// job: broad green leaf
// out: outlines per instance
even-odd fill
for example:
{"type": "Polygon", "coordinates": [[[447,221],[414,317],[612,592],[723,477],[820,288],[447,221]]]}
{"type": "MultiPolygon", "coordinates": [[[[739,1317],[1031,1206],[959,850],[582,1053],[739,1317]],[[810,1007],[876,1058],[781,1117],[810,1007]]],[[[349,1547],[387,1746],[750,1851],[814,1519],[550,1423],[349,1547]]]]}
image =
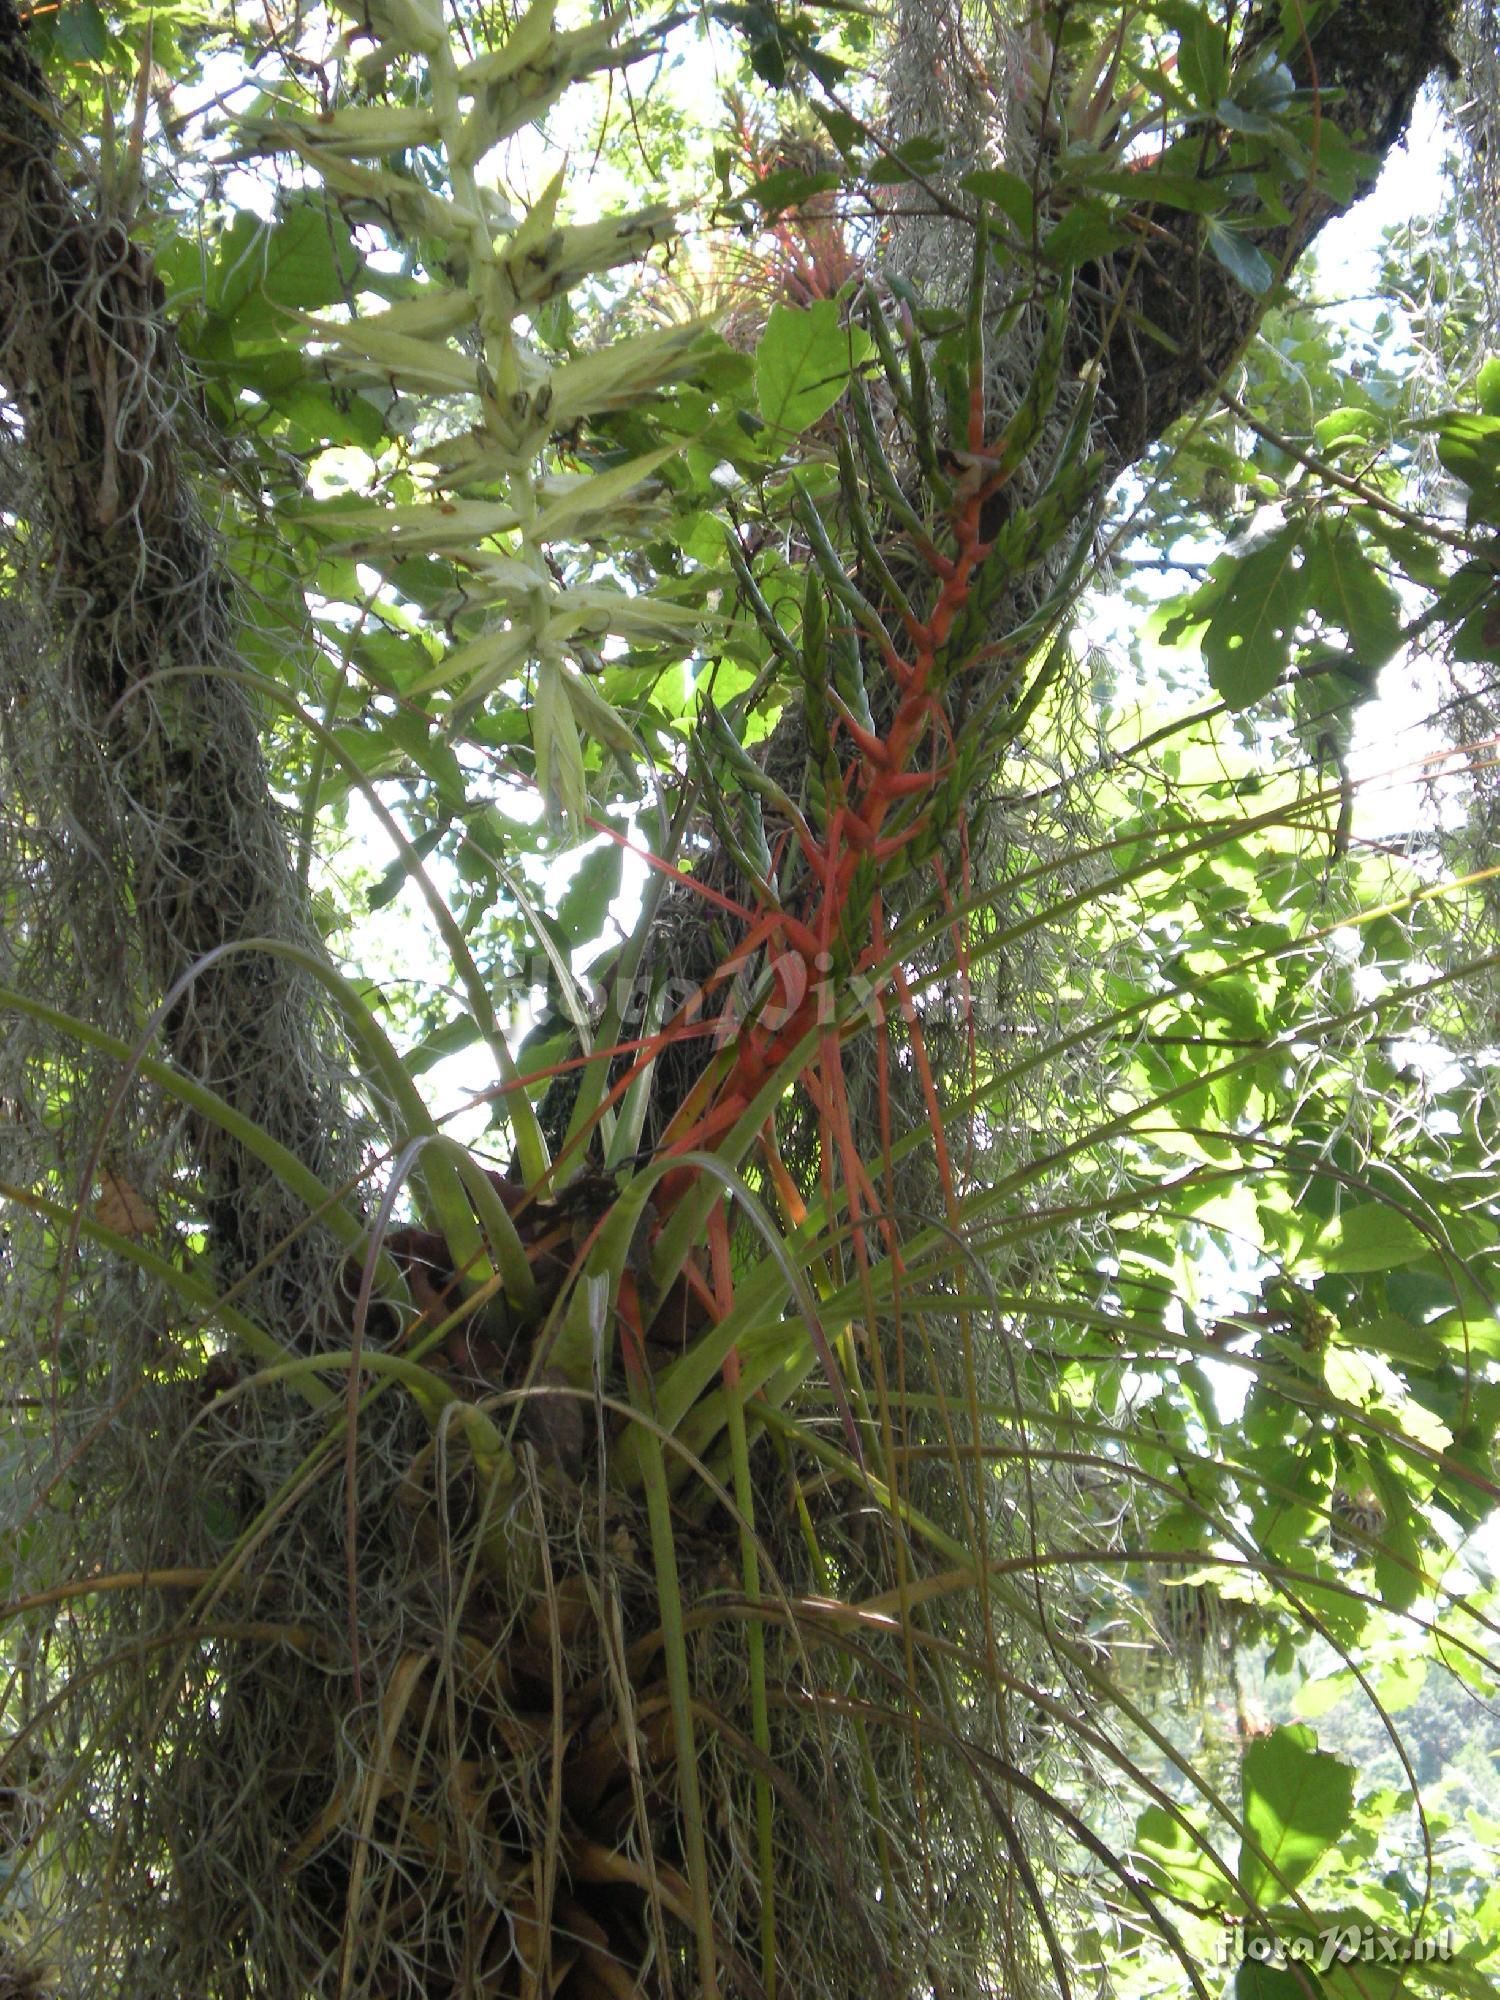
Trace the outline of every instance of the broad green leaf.
{"type": "Polygon", "coordinates": [[[1253,1840],[1242,1843],[1237,1872],[1245,1900],[1254,1908],[1277,1900],[1307,1877],[1348,1825],[1353,1805],[1355,1774],[1351,1766],[1318,1749],[1316,1734],[1305,1725],[1288,1725],[1249,1745],[1241,1765],[1243,1815],[1253,1840]]]}
{"type": "Polygon", "coordinates": [[[1184,85],[1201,108],[1208,109],[1217,105],[1229,81],[1229,58],[1225,28],[1212,10],[1205,9],[1197,14],[1183,32],[1178,51],[1178,71],[1184,85]]]}
{"type": "Polygon", "coordinates": [[[897,150],[876,160],[866,169],[864,178],[874,185],[899,185],[921,175],[930,175],[942,165],[943,153],[940,142],[932,135],[918,134],[906,142],[897,150]]]}
{"type": "Polygon", "coordinates": [[[1248,1039],[1264,1034],[1266,1027],[1262,998],[1253,981],[1243,976],[1225,977],[1221,976],[1204,985],[1198,992],[1199,1006],[1206,1015],[1226,1021],[1234,1034],[1248,1039]]]}
{"type": "Polygon", "coordinates": [[[1247,1953],[1237,1966],[1234,1985],[1234,2000],[1317,2000],[1323,1988],[1314,1967],[1306,1964],[1297,1968],[1258,1958],[1254,1953],[1270,1943],[1264,1933],[1241,1934],[1247,1953]]]}
{"type": "Polygon", "coordinates": [[[773,217],[790,208],[800,207],[819,194],[841,189],[844,177],[837,171],[808,172],[793,168],[783,168],[756,178],[729,204],[729,213],[737,220],[744,215],[745,206],[752,203],[765,217],[773,217]]]}
{"type": "Polygon", "coordinates": [[[1431,1246],[1426,1236],[1407,1216],[1382,1202],[1369,1202],[1346,1211],[1305,1241],[1300,1268],[1347,1274],[1389,1270],[1414,1261],[1430,1252],[1431,1246]]]}
{"type": "Polygon", "coordinates": [[[1454,658],[1465,661],[1486,661],[1500,655],[1500,604],[1497,600],[1494,571],[1486,562],[1470,562],[1461,566],[1442,592],[1439,608],[1446,624],[1461,622],[1454,640],[1454,658]]]}
{"type": "Polygon", "coordinates": [[[210,1538],[216,1542],[225,1543],[232,1541],[238,1532],[240,1524],[238,1509],[229,1494],[212,1487],[200,1489],[198,1504],[201,1520],[210,1538]]]}
{"type": "Polygon", "coordinates": [[[589,943],[601,936],[611,901],[619,893],[622,876],[623,851],[616,842],[609,840],[587,853],[557,907],[556,922],[571,947],[589,943]]]}
{"type": "Polygon", "coordinates": [[[1127,240],[1127,232],[1114,210],[1099,202],[1083,199],[1075,201],[1043,240],[1043,255],[1050,264],[1061,270],[1070,270],[1108,253],[1127,240]]]}
{"type": "Polygon", "coordinates": [[[313,195],[287,199],[275,221],[267,225],[248,211],[240,211],[222,238],[207,280],[205,303],[209,310],[233,322],[238,337],[255,339],[291,329],[293,312],[324,307],[348,299],[361,263],[338,212],[313,195]]]}
{"type": "Polygon", "coordinates": [[[840,325],[841,309],[835,300],[819,300],[804,309],[781,304],[774,307],[755,356],[757,402],[762,417],[783,444],[807,428],[836,402],[848,381],[851,359],[850,334],[840,325]]]}
{"type": "Polygon", "coordinates": [[[1356,406],[1344,405],[1315,420],[1313,428],[1314,439],[1321,452],[1328,453],[1347,440],[1365,441],[1379,434],[1379,422],[1373,412],[1356,406]]]}
{"type": "Polygon", "coordinates": [[[1227,130],[1251,136],[1268,137],[1278,132],[1277,120],[1271,115],[1244,105],[1229,97],[1225,97],[1215,106],[1215,117],[1227,130]]]}
{"type": "Polygon", "coordinates": [[[1393,1611],[1407,1611],[1422,1594],[1421,1543],[1413,1497],[1405,1482],[1384,1455],[1371,1455],[1371,1470],[1385,1517],[1374,1559],[1375,1583],[1383,1602],[1393,1611]]]}
{"type": "Polygon", "coordinates": [[[298,431],[312,440],[335,446],[355,446],[373,453],[388,434],[380,409],[367,395],[353,390],[339,393],[308,383],[277,392],[266,398],[272,406],[286,417],[293,439],[298,431]]]}
{"type": "Polygon", "coordinates": [[[1305,577],[1311,608],[1348,633],[1361,666],[1373,672],[1392,656],[1400,643],[1401,609],[1394,590],[1375,566],[1351,526],[1326,520],[1318,521],[1308,543],[1305,577]]]}
{"type": "Polygon", "coordinates": [[[1356,149],[1337,124],[1325,117],[1319,128],[1314,186],[1340,207],[1348,206],[1378,173],[1380,163],[1370,153],[1356,149]]]}
{"type": "Polygon", "coordinates": [[[869,137],[869,129],[862,120],[839,108],[814,101],[809,108],[828,132],[841,153],[847,159],[854,159],[862,142],[869,137]]]}
{"type": "Polygon", "coordinates": [[[1444,467],[1471,489],[1470,515],[1471,519],[1500,520],[1500,416],[1454,411],[1436,423],[1439,456],[1444,467]]]}
{"type": "Polygon", "coordinates": [[[997,167],[978,170],[965,176],[960,184],[963,189],[991,204],[1009,219],[1024,237],[1030,238],[1035,218],[1035,203],[1031,188],[1021,176],[1006,169],[997,167]]]}
{"type": "Polygon", "coordinates": [[[366,905],[373,913],[395,900],[409,876],[415,863],[422,861],[439,845],[445,831],[443,825],[429,829],[411,842],[409,851],[393,860],[369,891],[366,905]]]}
{"type": "Polygon", "coordinates": [[[58,47],[70,62],[79,63],[103,60],[108,53],[109,45],[108,27],[96,0],[69,0],[59,8],[56,29],[58,47]]]}
{"type": "Polygon", "coordinates": [[[1273,51],[1267,49],[1260,52],[1252,66],[1236,75],[1234,82],[1234,95],[1239,104],[1259,112],[1282,113],[1295,97],[1296,82],[1291,70],[1275,56],[1273,51]]]}
{"type": "Polygon", "coordinates": [[[1153,168],[1135,171],[1106,163],[1096,168],[1090,167],[1081,177],[1092,191],[1117,195],[1141,205],[1159,205],[1196,213],[1211,214],[1223,208],[1230,199],[1229,190],[1220,182],[1153,168]]]}
{"type": "Polygon", "coordinates": [[[1500,1360],[1500,1319],[1487,1315],[1477,1317],[1456,1312],[1445,1314],[1429,1323],[1423,1330],[1442,1343],[1443,1351],[1458,1360],[1500,1360]]]}
{"type": "Polygon", "coordinates": [[[1440,1367],[1447,1357],[1443,1343],[1432,1330],[1397,1314],[1388,1313],[1370,1321],[1357,1322],[1343,1330],[1341,1339],[1354,1347],[1383,1356],[1395,1362],[1426,1369],[1440,1367]]]}
{"type": "Polygon", "coordinates": [[[482,1031],[471,1013],[464,1012],[426,1036],[421,1043],[404,1055],[403,1060],[408,1072],[414,1075],[422,1073],[443,1059],[466,1048],[479,1039],[482,1031]]]}
{"type": "Polygon", "coordinates": [[[1352,1692],[1356,1685],[1353,1674],[1347,1671],[1339,1671],[1305,1682],[1297,1688],[1294,1698],[1295,1711],[1299,1719],[1312,1722],[1331,1712],[1352,1692]]]}
{"type": "Polygon", "coordinates": [[[1260,297],[1269,290],[1275,278],[1275,270],[1261,251],[1239,228],[1211,215],[1205,218],[1205,240],[1210,251],[1229,273],[1249,292],[1260,297]]]}
{"type": "Polygon", "coordinates": [[[1213,687],[1231,708],[1243,708],[1264,697],[1284,677],[1293,648],[1297,624],[1307,609],[1306,583],[1301,564],[1302,532],[1298,523],[1286,522],[1248,555],[1224,558],[1230,565],[1200,645],[1213,687]]]}
{"type": "Polygon", "coordinates": [[[1180,1818],[1161,1806],[1149,1805],[1137,1817],[1132,1845],[1154,1885],[1212,1908],[1224,1901],[1228,1888],[1224,1873],[1204,1850],[1213,1846],[1212,1832],[1199,1816],[1185,1811],[1180,1818]]]}

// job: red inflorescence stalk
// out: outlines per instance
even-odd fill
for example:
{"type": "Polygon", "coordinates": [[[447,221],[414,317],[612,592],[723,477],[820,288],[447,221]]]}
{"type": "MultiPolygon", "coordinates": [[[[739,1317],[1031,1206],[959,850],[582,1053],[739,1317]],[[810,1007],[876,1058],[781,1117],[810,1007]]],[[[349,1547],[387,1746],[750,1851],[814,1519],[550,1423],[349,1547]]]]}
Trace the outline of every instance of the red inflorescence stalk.
{"type": "MultiPolygon", "coordinates": [[[[821,840],[806,827],[797,834],[815,886],[810,907],[800,920],[779,908],[765,908],[715,978],[732,976],[756,949],[776,943],[797,962],[789,977],[782,957],[782,989],[801,993],[774,1031],[751,1027],[738,1038],[733,1063],[715,1090],[692,1094],[663,1143],[670,1152],[701,1151],[735,1123],[769,1077],[808,1033],[820,1028],[817,1078],[806,1079],[823,1131],[826,1175],[834,1152],[840,1157],[853,1209],[880,1206],[852,1144],[836,1034],[830,1034],[822,989],[861,861],[868,853],[883,860],[915,836],[921,822],[882,840],[881,829],[896,806],[931,793],[947,767],[940,747],[952,735],[931,683],[938,656],[970,594],[974,573],[989,550],[978,534],[982,507],[999,478],[964,496],[949,521],[957,554],[931,562],[939,590],[929,618],[910,621],[911,657],[888,656],[886,663],[901,694],[893,722],[884,737],[861,726],[840,700],[833,704],[857,759],[844,784],[845,804],[832,804],[821,840]],[[933,757],[927,768],[915,768],[915,758],[930,727],[933,757]]],[[[977,385],[970,411],[970,449],[982,449],[982,408],[977,385]]],[[[860,958],[860,968],[877,973],[882,949],[878,935],[860,958]]],[[[681,1196],[694,1177],[688,1172],[663,1187],[666,1206],[681,1196]]],[[[935,1099],[923,1049],[919,1051],[925,1093],[935,1099]]]]}

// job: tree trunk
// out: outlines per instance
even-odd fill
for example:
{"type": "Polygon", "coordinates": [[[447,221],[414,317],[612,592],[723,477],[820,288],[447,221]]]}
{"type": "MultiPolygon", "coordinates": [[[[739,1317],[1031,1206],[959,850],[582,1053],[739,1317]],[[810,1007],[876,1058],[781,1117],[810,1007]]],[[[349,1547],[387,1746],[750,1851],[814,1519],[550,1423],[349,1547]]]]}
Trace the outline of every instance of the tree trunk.
{"type": "MultiPolygon", "coordinates": [[[[42,651],[0,646],[4,701],[11,712],[39,703],[56,717],[56,775],[77,840],[107,862],[98,893],[112,896],[140,981],[134,1002],[148,1011],[169,1000],[161,1027],[167,1051],[183,1073],[223,1096],[325,1182],[343,1181],[357,1160],[343,1092],[344,1057],[312,978],[256,940],[321,950],[268,782],[259,736],[268,712],[242,680],[235,584],[192,486],[210,445],[161,310],[161,288],[122,216],[90,211],[58,172],[56,115],[11,0],[0,0],[0,381],[22,427],[12,446],[30,475],[23,502],[30,514],[24,554],[39,607],[42,651]]],[[[309,1332],[309,1291],[329,1259],[308,1234],[306,1207],[208,1119],[192,1120],[192,1140],[210,1231],[226,1283],[239,1281],[287,1243],[275,1296],[284,1331],[300,1341],[309,1332]]]]}

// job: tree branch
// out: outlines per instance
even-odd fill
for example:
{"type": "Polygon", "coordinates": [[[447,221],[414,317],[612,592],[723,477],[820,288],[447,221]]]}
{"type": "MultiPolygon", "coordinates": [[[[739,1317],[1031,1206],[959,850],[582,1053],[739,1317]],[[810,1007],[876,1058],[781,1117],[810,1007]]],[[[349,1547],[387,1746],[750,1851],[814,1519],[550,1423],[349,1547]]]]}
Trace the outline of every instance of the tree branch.
{"type": "MultiPolygon", "coordinates": [[[[1191,212],[1163,209],[1143,251],[1117,253],[1096,267],[1099,307],[1076,323],[1069,358],[1076,369],[1091,358],[1106,326],[1103,357],[1105,428],[1112,468],[1122,471],[1226,377],[1271,302],[1248,291],[1206,250],[1202,219],[1191,212]]],[[[1387,155],[1407,131],[1416,96],[1434,71],[1455,72],[1447,40],[1456,12],[1454,0],[1342,0],[1288,60],[1298,88],[1316,90],[1325,102],[1321,115],[1371,164],[1360,176],[1353,199],[1369,191],[1387,155]]],[[[1289,185],[1290,222],[1244,230],[1245,237],[1283,278],[1290,272],[1327,222],[1353,204],[1289,185]]],[[[1240,47],[1237,70],[1263,49],[1280,24],[1276,8],[1254,14],[1240,47]]],[[[1221,162],[1228,136],[1222,135],[1205,172],[1221,162]]]]}

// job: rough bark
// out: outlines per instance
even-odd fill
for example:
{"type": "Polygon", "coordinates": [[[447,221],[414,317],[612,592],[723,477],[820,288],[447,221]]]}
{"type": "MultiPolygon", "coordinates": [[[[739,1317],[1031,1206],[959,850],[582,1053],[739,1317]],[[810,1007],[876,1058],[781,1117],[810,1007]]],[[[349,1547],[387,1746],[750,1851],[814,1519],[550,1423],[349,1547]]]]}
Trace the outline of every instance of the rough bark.
{"type": "MultiPolygon", "coordinates": [[[[239,606],[221,546],[205,519],[192,483],[194,441],[203,436],[148,258],[121,218],[91,207],[59,170],[58,121],[12,0],[0,0],[0,380],[29,476],[27,537],[46,552],[32,567],[50,657],[45,670],[2,650],[6,701],[50,701],[77,742],[59,745],[58,770],[87,772],[66,803],[82,838],[107,859],[135,946],[148,1011],[218,948],[265,936],[317,947],[260,752],[261,716],[249,691],[219,670],[236,668],[239,606]]],[[[337,1044],[326,1029],[314,982],[283,960],[255,950],[237,952],[191,977],[163,1023],[166,1048],[183,1071],[209,1085],[326,1179],[346,1172],[354,1155],[339,1102],[337,1044]]],[[[238,1279],[306,1220],[297,1203],[213,1124],[196,1120],[191,1133],[210,1226],[225,1279],[238,1279]]],[[[304,1315],[302,1256],[283,1265],[279,1303],[293,1321],[304,1315]]]]}

